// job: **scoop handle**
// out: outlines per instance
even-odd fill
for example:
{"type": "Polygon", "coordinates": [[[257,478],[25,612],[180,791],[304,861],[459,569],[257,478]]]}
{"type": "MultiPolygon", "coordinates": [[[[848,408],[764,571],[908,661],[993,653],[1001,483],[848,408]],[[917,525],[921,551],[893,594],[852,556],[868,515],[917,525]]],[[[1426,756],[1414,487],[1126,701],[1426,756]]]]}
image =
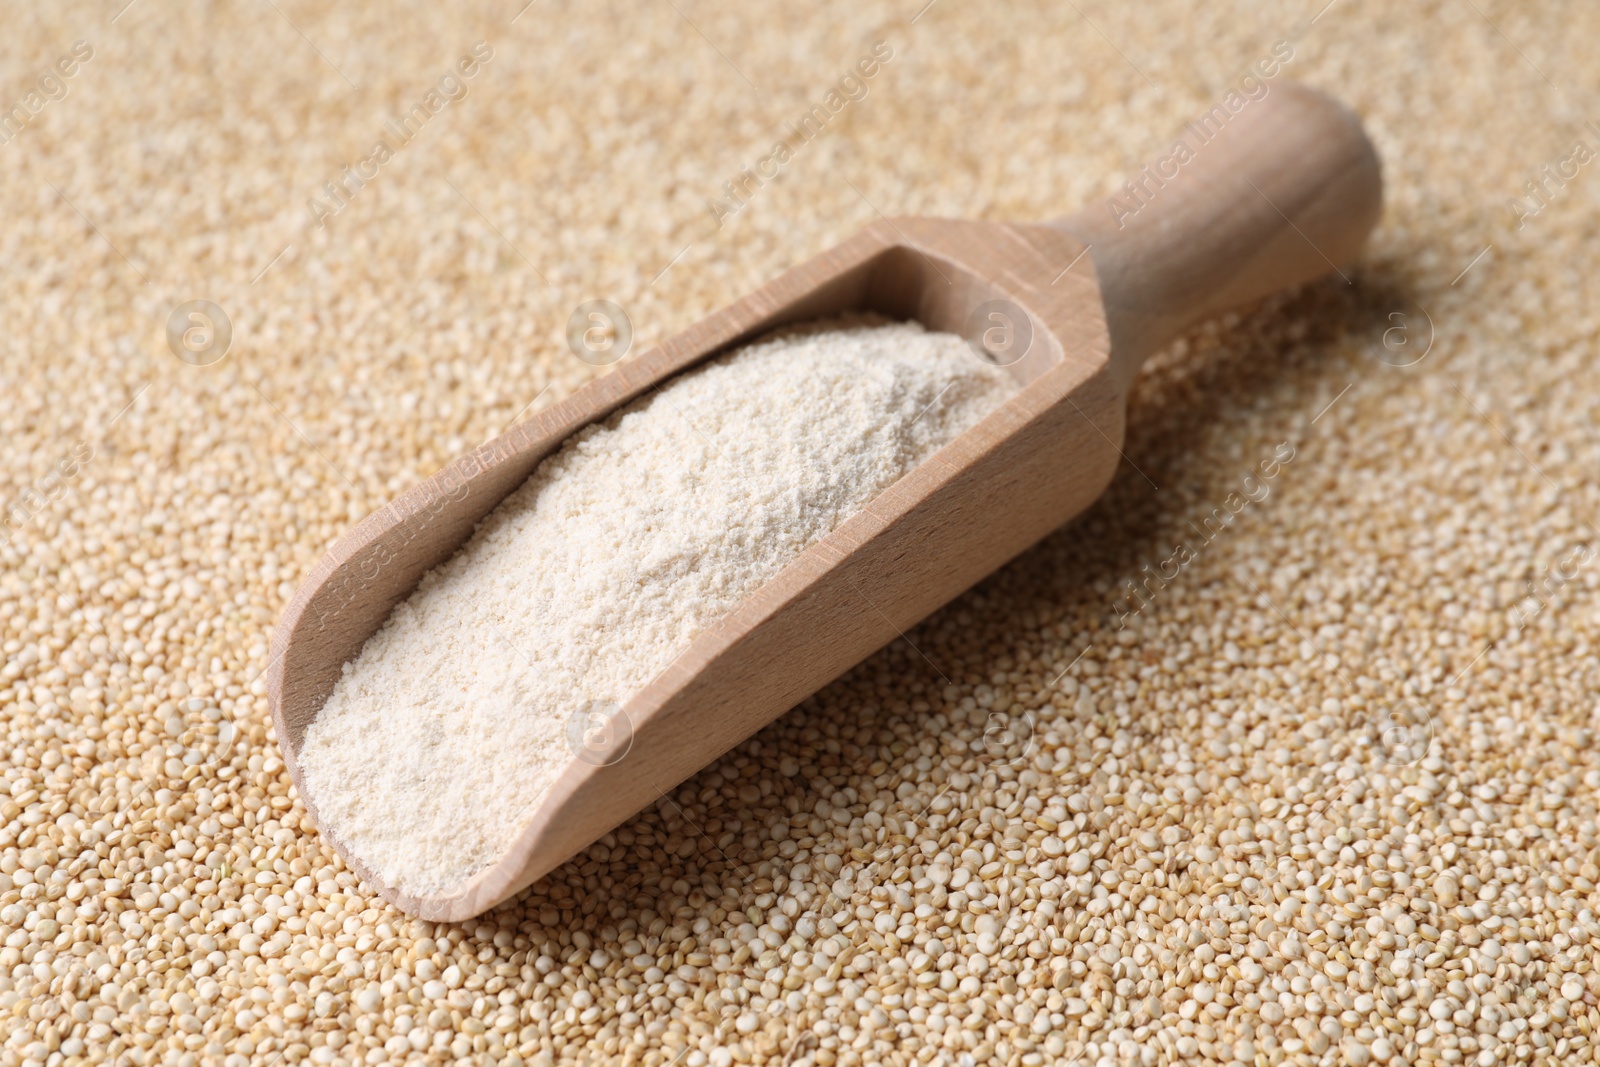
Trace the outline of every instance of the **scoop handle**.
{"type": "Polygon", "coordinates": [[[1052,223],[1087,244],[1097,271],[1111,339],[1113,362],[1130,380],[1144,359],[1194,324],[1223,310],[1346,268],[1357,255],[1381,211],[1382,184],[1378,157],[1355,114],[1333,98],[1294,81],[1257,81],[1266,92],[1254,100],[1237,91],[1185,127],[1173,145],[1109,200],[1052,223]]]}

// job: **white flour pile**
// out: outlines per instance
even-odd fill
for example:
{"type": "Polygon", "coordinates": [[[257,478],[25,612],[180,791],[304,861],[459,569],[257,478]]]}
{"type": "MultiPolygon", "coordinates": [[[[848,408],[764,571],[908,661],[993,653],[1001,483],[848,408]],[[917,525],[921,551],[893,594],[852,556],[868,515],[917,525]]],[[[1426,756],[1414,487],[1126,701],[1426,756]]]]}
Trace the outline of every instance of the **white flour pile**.
{"type": "Polygon", "coordinates": [[[488,865],[506,850],[559,771],[573,759],[568,722],[593,700],[620,704],[682,652],[690,640],[870,500],[1004,400],[1014,387],[1004,373],[978,360],[962,338],[909,324],[857,319],[814,323],[780,332],[683,375],[605,422],[580,431],[486,519],[463,550],[428,575],[349,665],[306,737],[300,756],[308,792],[326,824],[389,883],[418,895],[442,891],[488,865]]]}

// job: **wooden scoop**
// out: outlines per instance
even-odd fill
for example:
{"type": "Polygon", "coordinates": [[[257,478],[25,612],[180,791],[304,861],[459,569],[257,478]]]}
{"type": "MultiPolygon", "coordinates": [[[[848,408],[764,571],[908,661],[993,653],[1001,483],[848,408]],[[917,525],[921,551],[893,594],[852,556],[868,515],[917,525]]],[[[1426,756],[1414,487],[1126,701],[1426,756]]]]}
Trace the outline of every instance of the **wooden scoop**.
{"type": "Polygon", "coordinates": [[[1122,196],[1056,223],[1025,225],[923,218],[884,219],[474,450],[370,516],[338,540],[301,585],[276,631],[267,685],[276,731],[302,799],[316,818],[296,757],[304,736],[342,671],[425,572],[452,556],[481,520],[570,435],[710,357],[783,324],[864,309],[969,336],[1008,368],[1022,387],[1009,401],[889,488],[706,631],[605,723],[594,759],[573,759],[502,858],[449,892],[419,897],[386,885],[338,837],[337,828],[318,822],[325,837],[372,887],[404,911],[430,920],[464,920],[508,899],[1090,505],[1107,485],[1119,463],[1127,390],[1143,359],[1206,316],[1341,268],[1353,261],[1380,212],[1381,180],[1376,154],[1352,112],[1318,92],[1282,80],[1234,114],[1220,105],[1184,130],[1181,142],[1140,174],[1122,196]]]}

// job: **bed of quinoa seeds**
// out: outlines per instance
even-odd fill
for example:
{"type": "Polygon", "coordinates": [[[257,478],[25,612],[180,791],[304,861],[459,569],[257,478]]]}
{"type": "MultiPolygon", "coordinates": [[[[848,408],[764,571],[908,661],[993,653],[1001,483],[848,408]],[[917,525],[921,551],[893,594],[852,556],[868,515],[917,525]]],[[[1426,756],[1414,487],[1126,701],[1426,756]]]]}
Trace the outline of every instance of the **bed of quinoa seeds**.
{"type": "Polygon", "coordinates": [[[1598,71],[1576,44],[1598,36],[1593,6],[1494,3],[1187,6],[834,4],[813,12],[684,4],[612,9],[548,1],[323,10],[301,2],[204,8],[75,3],[9,15],[0,102],[28,119],[1,147],[0,674],[0,1063],[627,1062],[658,1065],[923,1063],[1564,1064],[1595,1060],[1600,663],[1596,310],[1598,71]],[[1368,258],[1340,278],[1215,323],[1156,360],[1133,400],[1126,463],[1102,504],[504,907],[459,926],[412,921],[379,901],[320,842],[291,786],[263,708],[270,630],[296,584],[341,531],[452,457],[601,372],[567,346],[568,317],[591,298],[626,309],[635,352],[886,212],[1047,219],[1114,190],[1281,43],[1293,52],[1276,74],[1330,86],[1364,114],[1384,159],[1388,206],[1368,258]],[[724,187],[836,90],[827,126],[732,206],[724,187]],[[388,160],[371,162],[386,123],[420,105],[430,117],[388,160]],[[195,299],[219,305],[231,330],[180,314],[195,299]],[[881,40],[893,55],[844,83],[881,40]],[[371,176],[331,198],[345,167],[371,176]]]}

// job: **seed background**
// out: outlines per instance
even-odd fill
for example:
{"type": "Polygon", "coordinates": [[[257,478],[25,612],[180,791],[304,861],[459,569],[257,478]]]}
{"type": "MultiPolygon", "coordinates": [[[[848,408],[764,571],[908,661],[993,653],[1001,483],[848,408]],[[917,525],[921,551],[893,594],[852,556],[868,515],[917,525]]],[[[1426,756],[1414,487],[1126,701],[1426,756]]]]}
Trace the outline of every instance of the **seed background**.
{"type": "Polygon", "coordinates": [[[1581,51],[1600,14],[1579,4],[1177,4],[828,4],[807,10],[690,4],[243,5],[6,4],[0,105],[16,104],[79,38],[95,55],[1,152],[0,502],[31,501],[0,555],[0,823],[0,1059],[7,1063],[554,1059],[663,1063],[1052,1062],[1586,1062],[1596,1057],[1596,578],[1590,562],[1527,612],[1527,587],[1596,539],[1595,175],[1585,168],[1519,230],[1507,200],[1593,135],[1600,76],[1581,51]],[[600,373],[566,347],[567,315],[593,297],[623,305],[642,349],[885,213],[1048,219],[1111,192],[1284,38],[1295,43],[1285,74],[1331,89],[1361,112],[1385,162],[1387,210],[1366,259],[1352,272],[1205,327],[1153,361],[1131,410],[1126,465],[1094,510],[688,782],[510,906],[456,927],[407,920],[363,889],[321,845],[294,795],[263,711],[270,628],[295,585],[339,532],[451,458],[600,373]],[[895,51],[869,88],[720,230],[706,205],[882,39],[895,51]],[[305,206],[480,39],[494,58],[324,229],[305,206]],[[1271,489],[1119,631],[1118,585],[1161,560],[1282,441],[1296,449],[1271,489]],[[232,317],[233,348],[210,367],[174,359],[164,331],[172,307],[212,299],[232,317]]]}

